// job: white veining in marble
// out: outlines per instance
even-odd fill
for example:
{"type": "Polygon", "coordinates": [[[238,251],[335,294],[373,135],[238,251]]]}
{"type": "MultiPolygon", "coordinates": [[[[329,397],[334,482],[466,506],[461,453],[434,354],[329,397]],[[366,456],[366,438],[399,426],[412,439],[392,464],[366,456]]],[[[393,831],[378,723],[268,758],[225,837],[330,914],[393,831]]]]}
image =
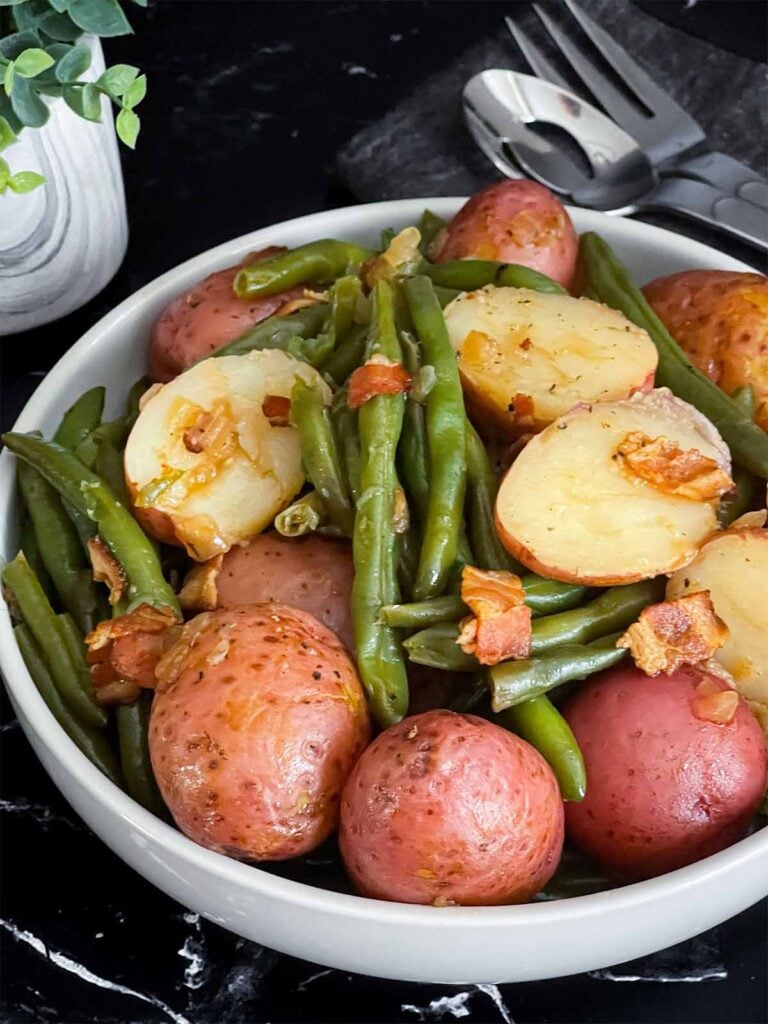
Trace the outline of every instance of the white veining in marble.
{"type": "Polygon", "coordinates": [[[306,990],[306,988],[314,982],[322,978],[333,974],[335,972],[330,969],[326,969],[311,975],[298,984],[296,990],[298,992],[302,992],[306,990]]]}
{"type": "Polygon", "coordinates": [[[443,996],[431,1001],[426,1007],[421,1007],[411,1004],[401,1004],[401,1012],[415,1014],[418,1021],[439,1021],[449,1018],[457,1019],[469,1016],[470,1011],[466,1005],[474,993],[465,991],[449,996],[443,996]]]}
{"type": "MultiPolygon", "coordinates": [[[[102,123],[93,123],[81,119],[60,100],[51,104],[51,118],[42,129],[21,131],[18,141],[3,154],[13,170],[34,170],[45,176],[46,184],[25,195],[6,194],[0,201],[0,337],[58,319],[84,304],[107,284],[121,263],[127,246],[127,220],[122,176],[112,115],[107,99],[102,97],[102,123]]],[[[94,80],[104,69],[104,60],[99,42],[89,39],[94,61],[84,77],[94,80]]]]}
{"type": "Polygon", "coordinates": [[[0,926],[18,941],[26,944],[55,966],[79,978],[88,984],[139,1000],[155,1007],[162,1012],[175,1024],[193,1024],[188,1018],[174,1010],[160,999],[109,980],[98,975],[65,954],[50,947],[39,937],[28,931],[18,928],[13,921],[0,918],[0,926]]]}
{"type": "Polygon", "coordinates": [[[13,800],[0,799],[0,813],[13,814],[31,818],[46,828],[53,823],[61,823],[75,830],[82,830],[82,826],[74,821],[53,811],[45,805],[32,802],[24,798],[13,800]]]}
{"type": "Polygon", "coordinates": [[[178,955],[189,962],[184,970],[183,983],[187,989],[194,991],[202,987],[204,983],[207,970],[207,965],[205,953],[205,942],[202,930],[200,914],[187,912],[182,915],[183,920],[193,928],[178,951],[178,955]]]}

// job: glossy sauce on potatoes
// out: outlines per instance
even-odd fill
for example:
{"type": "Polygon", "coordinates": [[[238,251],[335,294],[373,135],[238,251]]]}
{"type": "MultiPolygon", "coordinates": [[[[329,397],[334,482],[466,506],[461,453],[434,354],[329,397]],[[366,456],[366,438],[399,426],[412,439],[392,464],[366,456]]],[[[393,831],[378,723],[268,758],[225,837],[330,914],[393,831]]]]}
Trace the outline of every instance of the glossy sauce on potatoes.
{"type": "Polygon", "coordinates": [[[309,614],[282,604],[246,606],[202,614],[191,620],[157,667],[158,684],[152,708],[149,737],[152,766],[162,795],[180,829],[199,844],[232,857],[248,860],[284,859],[304,854],[322,842],[335,828],[342,785],[369,738],[370,726],[367,708],[355,666],[338,638],[309,614]]]}

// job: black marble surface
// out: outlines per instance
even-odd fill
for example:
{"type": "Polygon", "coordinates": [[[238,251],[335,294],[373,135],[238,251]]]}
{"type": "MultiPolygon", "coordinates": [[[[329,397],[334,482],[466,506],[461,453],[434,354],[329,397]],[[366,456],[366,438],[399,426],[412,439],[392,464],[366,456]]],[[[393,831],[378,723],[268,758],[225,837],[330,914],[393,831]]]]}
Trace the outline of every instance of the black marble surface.
{"type": "MultiPolygon", "coordinates": [[[[122,864],[80,823],[34,758],[3,696],[0,730],[0,851],[0,951],[0,1022],[29,1022],[174,1022],[178,1024],[363,1021],[567,1022],[756,1022],[768,1020],[766,903],[761,904],[695,940],[635,963],[556,981],[464,988],[384,982],[327,970],[238,939],[171,901],[122,864]]],[[[86,328],[137,287],[182,260],[234,235],[292,216],[355,201],[337,181],[333,158],[346,141],[405,99],[422,81],[456,59],[466,48],[496,33],[507,3],[251,2],[173,0],[130,12],[139,34],[107,45],[108,58],[138,64],[150,75],[150,95],[142,109],[144,127],[138,152],[123,155],[132,236],[126,261],[111,285],[85,308],[57,323],[2,342],[2,427],[8,428],[43,374],[86,328]]],[[[761,57],[763,3],[641,3],[690,34],[701,34],[745,56],[761,57]]]]}

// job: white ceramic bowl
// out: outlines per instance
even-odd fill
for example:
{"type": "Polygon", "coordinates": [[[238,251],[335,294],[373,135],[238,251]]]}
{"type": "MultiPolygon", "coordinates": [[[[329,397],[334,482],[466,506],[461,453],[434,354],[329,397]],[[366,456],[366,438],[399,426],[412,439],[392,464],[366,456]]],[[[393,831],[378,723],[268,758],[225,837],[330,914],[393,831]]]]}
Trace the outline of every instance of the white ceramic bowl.
{"type": "MultiPolygon", "coordinates": [[[[443,909],[381,902],[312,887],[279,877],[204,849],[147,812],[105,778],[76,748],[52,717],[28,675],[13,638],[7,607],[0,607],[0,666],[21,725],[49,774],[77,812],[114,852],[151,882],[188,907],[237,934],[307,960],[342,969],[397,979],[451,983],[509,982],[555,977],[615,964],[677,943],[725,920],[768,894],[768,828],[705,860],[664,876],[611,891],[562,901],[509,907],[443,909]]],[[[105,383],[114,405],[120,402],[128,383],[143,373],[146,343],[152,321],[171,298],[208,273],[237,262],[250,251],[272,244],[294,245],[330,235],[374,245],[381,229],[415,222],[425,205],[447,218],[460,206],[460,199],[414,200],[351,207],[304,217],[249,234],[200,255],[145,286],[96,325],[59,362],[41,384],[20,416],[15,429],[52,431],[66,408],[86,387],[105,383]]],[[[578,231],[600,230],[641,283],[657,276],[693,267],[747,270],[752,269],[683,237],[635,222],[580,210],[571,211],[578,231]]],[[[0,458],[0,554],[7,559],[16,553],[13,460],[5,451],[0,458]]]]}

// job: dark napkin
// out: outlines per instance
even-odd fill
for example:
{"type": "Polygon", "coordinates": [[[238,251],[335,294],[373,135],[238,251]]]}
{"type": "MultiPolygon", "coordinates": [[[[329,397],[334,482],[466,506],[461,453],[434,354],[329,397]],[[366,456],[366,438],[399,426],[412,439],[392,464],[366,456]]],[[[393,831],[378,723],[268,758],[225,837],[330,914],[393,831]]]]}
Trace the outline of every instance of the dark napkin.
{"type": "MultiPolygon", "coordinates": [[[[499,32],[468,49],[454,64],[422,83],[418,90],[385,116],[353,137],[341,151],[336,162],[343,184],[362,201],[424,196],[467,195],[498,179],[499,174],[475,146],[464,125],[461,107],[461,91],[471,76],[486,68],[503,67],[531,73],[501,21],[504,10],[501,5],[499,32]]],[[[662,23],[625,0],[580,0],[581,6],[645,67],[651,76],[703,125],[712,148],[724,151],[766,175],[766,139],[768,135],[768,84],[765,65],[726,51],[662,23]]],[[[754,250],[701,227],[655,214],[642,216],[643,220],[673,227],[759,265],[761,260],[754,250]]],[[[510,2],[509,9],[540,43],[535,16],[521,4],[510,2]]],[[[472,17],[468,5],[445,4],[447,17],[472,17]]]]}

